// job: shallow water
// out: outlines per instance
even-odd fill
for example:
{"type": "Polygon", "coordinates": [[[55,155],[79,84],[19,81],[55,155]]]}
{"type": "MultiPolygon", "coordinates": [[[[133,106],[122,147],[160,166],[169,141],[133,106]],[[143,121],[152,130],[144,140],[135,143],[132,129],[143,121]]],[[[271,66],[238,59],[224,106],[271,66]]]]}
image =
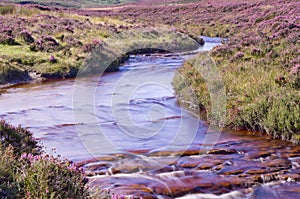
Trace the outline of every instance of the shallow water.
{"type": "MultiPolygon", "coordinates": [[[[157,55],[155,56],[133,56],[125,63],[120,72],[104,74],[101,78],[97,76],[78,80],[72,79],[58,81],[36,82],[15,86],[4,90],[0,97],[0,117],[13,124],[29,128],[45,147],[49,153],[53,147],[61,155],[72,160],[78,160],[102,154],[117,152],[123,150],[154,149],[158,150],[166,147],[187,147],[194,142],[199,143],[204,136],[200,132],[205,132],[206,128],[203,122],[194,117],[178,105],[171,83],[175,71],[188,56],[179,56],[157,55]],[[74,108],[74,83],[86,88],[96,86],[93,98],[95,103],[85,102],[78,107],[74,108]],[[96,118],[96,122],[86,121],[81,121],[74,117],[79,110],[75,108],[90,111],[89,106],[93,106],[89,114],[96,118]],[[88,133],[82,133],[77,130],[81,128],[87,129],[88,133]]],[[[215,41],[207,44],[198,50],[208,50],[219,44],[215,41]]]]}
{"type": "MultiPolygon", "coordinates": [[[[34,82],[16,86],[2,90],[0,97],[0,117],[13,124],[29,128],[45,147],[46,152],[51,152],[54,147],[57,153],[76,162],[85,169],[91,180],[92,186],[100,186],[111,190],[115,192],[130,195],[141,195],[145,198],[173,198],[177,197],[192,198],[262,198],[262,194],[279,192],[270,196],[279,198],[284,194],[291,197],[300,190],[298,183],[284,184],[280,183],[276,186],[266,185],[259,190],[253,187],[272,181],[299,181],[300,148],[296,146],[290,146],[277,140],[271,140],[266,135],[257,136],[247,132],[240,132],[224,131],[213,149],[207,152],[201,150],[202,144],[207,131],[207,125],[192,114],[180,107],[175,97],[171,82],[176,70],[190,55],[169,55],[133,56],[125,63],[120,72],[104,74],[101,78],[97,76],[88,78],[41,82],[34,82]],[[86,88],[94,91],[91,95],[84,92],[86,88]],[[288,187],[293,191],[283,192],[282,187],[288,187]]],[[[207,43],[197,51],[209,50],[219,44],[219,40],[205,38],[207,43]]]]}

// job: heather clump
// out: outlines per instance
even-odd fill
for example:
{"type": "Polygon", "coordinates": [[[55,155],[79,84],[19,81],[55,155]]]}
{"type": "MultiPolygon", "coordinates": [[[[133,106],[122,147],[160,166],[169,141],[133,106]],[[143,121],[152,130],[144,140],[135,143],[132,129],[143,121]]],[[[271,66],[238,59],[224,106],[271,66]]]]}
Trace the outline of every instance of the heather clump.
{"type": "Polygon", "coordinates": [[[39,154],[40,152],[40,148],[38,145],[36,140],[32,137],[32,133],[25,129],[20,127],[14,127],[2,120],[0,120],[0,136],[2,149],[12,146],[14,150],[14,153],[19,155],[23,153],[28,153],[39,154]]]}
{"type": "Polygon", "coordinates": [[[83,198],[81,199],[89,198],[89,193],[86,186],[87,180],[81,170],[67,160],[62,159],[47,155],[35,155],[23,153],[19,160],[23,166],[20,172],[19,180],[22,181],[24,194],[28,198],[83,198]]]}
{"type": "Polygon", "coordinates": [[[44,51],[50,53],[48,52],[53,52],[61,50],[60,44],[52,37],[50,36],[43,36],[35,42],[30,46],[30,50],[35,51],[44,51]]]}
{"type": "Polygon", "coordinates": [[[93,52],[91,51],[97,47],[100,47],[101,43],[101,41],[97,40],[95,40],[90,43],[85,44],[82,48],[82,50],[84,53],[88,53],[93,52]]]}
{"type": "Polygon", "coordinates": [[[90,198],[90,193],[87,186],[87,180],[82,171],[69,161],[64,159],[43,153],[37,142],[29,131],[20,127],[14,127],[2,120],[0,122],[0,133],[1,137],[0,146],[0,197],[3,198],[79,198],[90,198]]]}
{"type": "Polygon", "coordinates": [[[20,34],[21,38],[28,44],[30,44],[34,42],[35,41],[31,34],[31,32],[30,34],[27,30],[23,30],[20,34]]]}
{"type": "Polygon", "coordinates": [[[15,45],[17,44],[15,40],[13,33],[12,35],[12,30],[8,28],[9,29],[3,28],[5,29],[1,29],[0,32],[0,44],[9,45],[15,45]]]}

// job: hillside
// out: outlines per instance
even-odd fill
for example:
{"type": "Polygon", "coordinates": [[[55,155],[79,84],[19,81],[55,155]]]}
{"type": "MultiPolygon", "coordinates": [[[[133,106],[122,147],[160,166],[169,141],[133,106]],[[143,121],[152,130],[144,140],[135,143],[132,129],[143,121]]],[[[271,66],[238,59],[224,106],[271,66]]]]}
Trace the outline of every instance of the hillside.
{"type": "Polygon", "coordinates": [[[90,7],[94,7],[106,5],[111,5],[124,4],[136,1],[134,0],[70,0],[66,1],[60,0],[51,1],[45,0],[10,0],[6,2],[21,4],[22,5],[31,4],[35,4],[45,6],[55,6],[62,7],[77,8],[90,7]]]}

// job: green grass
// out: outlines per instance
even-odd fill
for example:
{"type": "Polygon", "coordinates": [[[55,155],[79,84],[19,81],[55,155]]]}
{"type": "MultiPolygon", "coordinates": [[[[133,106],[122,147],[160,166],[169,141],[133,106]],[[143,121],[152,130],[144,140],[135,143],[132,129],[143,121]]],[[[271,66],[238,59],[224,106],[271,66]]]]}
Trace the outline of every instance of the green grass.
{"type": "Polygon", "coordinates": [[[13,14],[15,10],[15,6],[11,5],[5,5],[7,6],[1,5],[0,6],[0,14],[2,15],[13,14]]]}
{"type": "Polygon", "coordinates": [[[33,61],[44,60],[46,60],[48,57],[48,53],[40,52],[34,52],[33,54],[32,50],[31,52],[28,46],[17,45],[19,46],[0,45],[0,52],[1,58],[8,59],[13,58],[17,59],[19,58],[23,58],[28,59],[29,62],[31,59],[33,64],[33,61]]]}
{"type": "MultiPolygon", "coordinates": [[[[299,88],[293,86],[293,78],[289,78],[290,74],[280,65],[273,64],[279,60],[261,61],[261,57],[246,55],[242,58],[231,61],[215,56],[214,51],[209,54],[216,64],[222,74],[223,81],[226,88],[227,108],[227,115],[224,119],[224,126],[229,126],[235,129],[246,129],[252,131],[260,131],[268,133],[274,137],[299,143],[300,121],[300,93],[299,88]],[[286,82],[283,84],[278,83],[276,80],[278,76],[284,76],[286,82]]],[[[212,99],[210,97],[211,92],[208,91],[207,80],[203,78],[203,74],[199,73],[195,68],[199,67],[199,63],[204,59],[202,54],[188,61],[178,71],[174,79],[174,87],[177,94],[182,102],[187,102],[190,107],[200,106],[205,119],[212,122],[211,103],[212,99]]]]}
{"type": "MultiPolygon", "coordinates": [[[[182,34],[176,33],[165,28],[137,29],[134,25],[117,18],[81,16],[73,13],[46,11],[40,11],[35,15],[31,15],[33,11],[31,7],[27,12],[23,12],[16,18],[16,11],[9,13],[5,13],[5,18],[1,18],[2,23],[6,26],[12,26],[12,34],[15,42],[10,45],[4,44],[0,45],[0,62],[2,69],[0,72],[0,84],[21,81],[25,79],[21,74],[28,77],[32,72],[38,74],[44,78],[62,78],[75,77],[78,70],[84,68],[86,73],[101,72],[104,66],[99,66],[105,58],[109,67],[106,71],[114,71],[118,70],[120,64],[127,56],[128,52],[138,49],[142,49],[140,53],[148,53],[147,49],[164,49],[170,51],[186,51],[195,50],[200,46],[195,41],[182,34]],[[20,33],[20,29],[28,35],[34,39],[28,40],[20,33]],[[98,48],[99,53],[91,54],[93,48],[98,48]],[[16,71],[13,76],[8,75],[12,70],[16,71]],[[55,64],[50,58],[55,58],[55,64]],[[21,19],[22,23],[16,23],[21,19]],[[52,41],[49,45],[49,37],[52,41]],[[18,71],[21,75],[16,75],[18,71]],[[14,24],[23,24],[21,25],[12,25],[14,24]]],[[[13,10],[26,9],[21,6],[14,6],[13,10]]]]}
{"type": "Polygon", "coordinates": [[[41,12],[37,9],[33,8],[28,9],[21,6],[17,6],[12,4],[13,5],[7,4],[0,4],[0,15],[10,15],[15,14],[29,17],[40,13],[41,12]]]}
{"type": "MultiPolygon", "coordinates": [[[[0,75],[5,76],[3,75],[13,72],[7,72],[12,70],[22,72],[33,72],[41,74],[48,73],[53,74],[55,73],[63,75],[68,75],[69,71],[72,66],[72,59],[66,57],[62,57],[59,53],[35,52],[30,51],[29,46],[16,46],[0,45],[0,57],[2,61],[1,67],[6,68],[0,75]],[[58,63],[54,64],[50,63],[50,55],[60,58],[58,63]]],[[[11,76],[12,78],[5,81],[2,77],[3,83],[13,81],[24,80],[24,78],[12,74],[11,76]]],[[[28,73],[27,76],[28,79],[28,73]]]]}
{"type": "Polygon", "coordinates": [[[114,34],[110,27],[127,24],[117,19],[111,20],[107,18],[93,17],[84,17],[79,15],[60,12],[42,11],[32,8],[25,8],[21,6],[11,5],[2,5],[0,8],[1,14],[6,16],[1,19],[4,26],[8,27],[17,28],[18,30],[13,29],[13,35],[16,45],[0,45],[0,84],[14,82],[23,81],[29,78],[29,73],[32,72],[39,74],[43,77],[50,78],[55,78],[74,77],[77,71],[82,64],[84,59],[88,56],[89,52],[83,52],[84,45],[89,45],[96,40],[101,40],[114,34]],[[35,43],[45,36],[49,36],[55,39],[59,44],[58,48],[50,47],[49,50],[45,43],[45,51],[31,47],[39,45],[35,43]],[[20,30],[24,29],[29,32],[36,42],[33,43],[27,43],[19,36],[20,30]],[[64,29],[64,20],[72,22],[71,28],[72,32],[64,29]],[[19,25],[19,27],[14,26],[14,20],[20,20],[24,20],[25,24],[19,25]],[[56,26],[57,23],[61,23],[62,28],[42,28],[49,25],[56,26]],[[51,56],[55,57],[57,63],[51,63],[50,58],[51,56]],[[36,17],[41,13],[52,18],[36,17]],[[32,18],[37,18],[37,22],[32,22],[32,18]],[[98,23],[103,23],[102,27],[97,26],[98,23]],[[90,24],[87,20],[88,19],[93,22],[90,24]],[[15,16],[18,14],[17,19],[15,16]]]}

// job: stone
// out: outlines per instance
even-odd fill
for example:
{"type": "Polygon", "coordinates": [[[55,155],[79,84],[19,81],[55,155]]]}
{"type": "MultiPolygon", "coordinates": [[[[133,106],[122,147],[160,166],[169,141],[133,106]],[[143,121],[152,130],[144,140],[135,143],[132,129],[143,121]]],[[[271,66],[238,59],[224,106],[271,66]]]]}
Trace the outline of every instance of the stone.
{"type": "Polygon", "coordinates": [[[265,158],[272,155],[273,154],[269,151],[259,151],[255,152],[248,154],[249,158],[250,159],[252,159],[265,158]]]}
{"type": "Polygon", "coordinates": [[[286,168],[290,168],[291,166],[291,162],[287,159],[276,159],[274,160],[273,160],[267,163],[266,166],[269,167],[275,167],[286,168]]]}
{"type": "Polygon", "coordinates": [[[239,174],[244,173],[244,170],[242,169],[240,169],[237,167],[232,166],[234,167],[226,167],[219,171],[218,174],[225,175],[235,175],[239,174]]]}
{"type": "Polygon", "coordinates": [[[197,169],[200,170],[208,170],[213,168],[214,166],[214,164],[210,163],[203,163],[199,165],[198,165],[197,169]]]}
{"type": "Polygon", "coordinates": [[[290,183],[286,182],[288,183],[280,183],[269,185],[264,185],[257,188],[254,191],[249,198],[250,199],[262,199],[260,198],[269,199],[294,199],[299,198],[300,192],[300,184],[296,183],[290,183]]]}
{"type": "Polygon", "coordinates": [[[208,150],[207,154],[214,154],[223,155],[227,155],[236,153],[238,152],[232,149],[213,149],[209,151],[208,150]]]}
{"type": "Polygon", "coordinates": [[[246,173],[251,175],[258,174],[262,174],[267,173],[267,170],[258,168],[256,169],[251,169],[246,171],[246,173]]]}
{"type": "Polygon", "coordinates": [[[279,175],[279,178],[286,181],[299,181],[300,179],[300,175],[298,174],[293,174],[291,173],[289,174],[290,173],[286,174],[279,175]]]}

